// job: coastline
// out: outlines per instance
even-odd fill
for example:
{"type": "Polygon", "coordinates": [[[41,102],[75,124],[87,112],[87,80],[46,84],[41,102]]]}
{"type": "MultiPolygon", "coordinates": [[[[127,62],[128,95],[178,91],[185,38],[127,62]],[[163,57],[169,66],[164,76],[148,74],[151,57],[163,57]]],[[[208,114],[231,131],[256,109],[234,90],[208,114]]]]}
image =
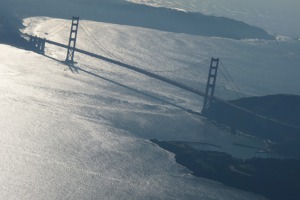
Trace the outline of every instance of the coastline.
{"type": "Polygon", "coordinates": [[[265,158],[255,158],[243,160],[241,159],[235,158],[228,154],[223,152],[196,150],[187,143],[181,142],[177,142],[159,141],[155,139],[151,139],[150,141],[156,144],[160,147],[175,154],[175,158],[177,163],[186,167],[192,171],[192,175],[217,181],[229,186],[239,189],[262,195],[272,200],[279,200],[283,199],[296,200],[300,199],[300,159],[287,159],[265,158]]]}

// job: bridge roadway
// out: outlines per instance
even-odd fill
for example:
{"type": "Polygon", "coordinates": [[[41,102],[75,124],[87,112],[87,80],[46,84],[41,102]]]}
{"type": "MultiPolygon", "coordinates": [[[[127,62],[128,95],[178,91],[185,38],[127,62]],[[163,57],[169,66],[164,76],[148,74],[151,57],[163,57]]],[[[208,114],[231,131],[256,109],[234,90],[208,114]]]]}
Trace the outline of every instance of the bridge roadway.
{"type": "MultiPolygon", "coordinates": [[[[75,48],[75,51],[92,57],[106,61],[111,63],[131,70],[148,76],[159,80],[175,86],[193,93],[203,97],[205,96],[205,93],[201,91],[195,89],[185,85],[169,79],[164,77],[145,70],[139,68],[122,62],[93,53],[86,51],[81,49],[75,48]]],[[[45,39],[42,40],[46,41],[44,42],[50,44],[64,48],[68,49],[68,45],[63,44],[53,41],[45,39]]],[[[24,38],[25,37],[32,37],[31,35],[27,34],[22,34],[24,38]]]]}
{"type": "MultiPolygon", "coordinates": [[[[203,97],[205,97],[205,93],[199,90],[198,90],[177,82],[164,77],[145,70],[139,68],[122,62],[93,53],[86,51],[81,49],[75,48],[75,51],[92,57],[106,61],[111,63],[131,70],[142,74],[159,80],[177,87],[193,93],[203,97]]],[[[300,131],[300,128],[277,120],[275,119],[271,119],[265,116],[260,115],[254,112],[244,108],[238,106],[234,104],[220,98],[212,96],[210,99],[217,102],[222,103],[226,105],[247,113],[248,113],[260,119],[265,120],[272,121],[276,123],[280,124],[284,126],[287,126],[300,131]]],[[[46,43],[58,46],[64,48],[68,49],[68,46],[57,42],[45,39],[45,43],[46,43]]],[[[22,35],[25,36],[29,36],[31,35],[25,34],[22,35]]]]}
{"type": "MultiPolygon", "coordinates": [[[[89,56],[103,60],[111,63],[131,70],[148,76],[159,80],[175,86],[193,93],[199,95],[203,97],[205,96],[205,93],[201,91],[195,89],[185,85],[169,79],[164,77],[145,70],[139,68],[113,59],[109,58],[93,53],[86,51],[81,49],[75,48],[75,51],[89,56]]],[[[58,46],[64,48],[68,48],[68,46],[63,44],[59,43],[49,40],[45,40],[45,42],[50,44],[58,46]]]]}

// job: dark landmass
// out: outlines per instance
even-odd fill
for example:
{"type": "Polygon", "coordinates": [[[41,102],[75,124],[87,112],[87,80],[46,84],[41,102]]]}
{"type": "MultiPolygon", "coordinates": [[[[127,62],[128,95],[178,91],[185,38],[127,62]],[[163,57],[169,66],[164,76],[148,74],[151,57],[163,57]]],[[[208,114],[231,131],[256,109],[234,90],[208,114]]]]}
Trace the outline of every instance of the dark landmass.
{"type": "Polygon", "coordinates": [[[210,16],[199,13],[184,12],[172,9],[158,7],[154,7],[138,4],[129,3],[113,7],[119,12],[113,13],[108,10],[103,10],[102,15],[102,20],[106,22],[120,24],[142,27],[171,32],[214,37],[219,37],[235,39],[246,39],[250,38],[257,39],[273,40],[276,38],[259,27],[252,26],[243,22],[223,17],[210,16]]]}
{"type": "Polygon", "coordinates": [[[28,44],[28,43],[22,36],[21,38],[21,33],[17,27],[21,26],[20,25],[19,22],[21,22],[17,18],[4,11],[0,8],[0,44],[6,44],[20,48],[25,48],[29,47],[28,44]]]}
{"type": "Polygon", "coordinates": [[[282,94],[280,95],[271,95],[259,97],[252,97],[244,98],[232,101],[231,102],[237,105],[248,109],[254,112],[262,115],[265,116],[296,126],[300,126],[300,96],[296,95],[286,95],[282,94]]]}
{"type": "Polygon", "coordinates": [[[294,159],[279,159],[267,158],[269,159],[256,158],[244,160],[235,158],[225,153],[213,151],[203,151],[197,150],[182,142],[167,142],[155,140],[151,140],[152,142],[169,151],[174,153],[177,162],[191,170],[195,176],[202,177],[221,182],[229,186],[255,193],[260,194],[272,200],[280,200],[284,199],[295,200],[300,200],[300,160],[294,159]]]}
{"type": "Polygon", "coordinates": [[[111,23],[123,25],[140,27],[176,33],[182,33],[194,35],[198,35],[212,37],[219,37],[235,39],[254,39],[275,40],[275,37],[261,28],[253,26],[243,22],[224,17],[220,17],[205,15],[198,13],[178,11],[179,10],[157,7],[153,7],[140,4],[136,4],[124,1],[114,1],[104,0],[100,1],[96,0],[88,0],[88,6],[81,7],[73,5],[81,2],[63,1],[62,6],[58,6],[50,1],[32,1],[24,3],[23,1],[19,0],[12,1],[0,2],[0,8],[4,8],[12,13],[17,13],[19,18],[24,18],[36,16],[44,16],[58,18],[70,19],[74,15],[78,15],[83,19],[95,21],[111,23]]]}
{"type": "Polygon", "coordinates": [[[300,199],[300,127],[300,96],[294,95],[268,95],[270,96],[244,98],[232,101],[230,103],[246,109],[247,111],[235,107],[229,106],[221,102],[213,102],[207,110],[202,114],[207,118],[229,127],[235,134],[239,131],[265,139],[271,139],[270,148],[272,153],[283,155],[289,158],[293,157],[297,159],[254,158],[245,160],[234,158],[228,154],[221,152],[195,150],[189,143],[181,142],[164,142],[156,140],[150,140],[161,147],[175,154],[175,158],[177,162],[191,170],[195,176],[202,177],[218,181],[233,187],[263,195],[270,199],[277,200],[287,199],[292,200],[300,199]]]}
{"type": "Polygon", "coordinates": [[[271,148],[274,152],[288,156],[296,157],[300,158],[300,96],[296,95],[286,95],[281,94],[277,95],[273,95],[258,97],[250,97],[231,101],[229,102],[252,112],[245,112],[233,107],[229,107],[221,102],[213,102],[203,115],[207,118],[230,127],[234,132],[239,131],[265,139],[272,140],[271,148]]]}

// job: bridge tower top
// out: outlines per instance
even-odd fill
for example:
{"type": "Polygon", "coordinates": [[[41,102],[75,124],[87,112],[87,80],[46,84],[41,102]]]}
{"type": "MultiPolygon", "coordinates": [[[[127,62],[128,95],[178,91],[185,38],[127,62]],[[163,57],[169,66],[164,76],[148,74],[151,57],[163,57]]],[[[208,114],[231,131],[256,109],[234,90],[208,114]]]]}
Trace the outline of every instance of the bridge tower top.
{"type": "Polygon", "coordinates": [[[217,75],[219,63],[219,58],[211,58],[211,62],[208,76],[206,88],[204,99],[203,108],[202,107],[202,112],[203,114],[210,105],[212,100],[211,96],[212,97],[213,97],[215,89],[217,75]]]}
{"type": "Polygon", "coordinates": [[[73,17],[72,19],[72,23],[71,27],[69,40],[67,52],[67,56],[65,61],[68,63],[74,63],[74,56],[76,45],[77,36],[79,23],[79,17],[73,17]]]}

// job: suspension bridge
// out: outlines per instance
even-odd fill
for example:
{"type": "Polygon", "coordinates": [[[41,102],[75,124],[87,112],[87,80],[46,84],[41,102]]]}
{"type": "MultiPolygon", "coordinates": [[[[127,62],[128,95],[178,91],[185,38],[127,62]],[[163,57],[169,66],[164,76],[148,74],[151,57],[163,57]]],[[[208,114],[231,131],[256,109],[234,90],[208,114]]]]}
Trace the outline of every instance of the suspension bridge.
{"type": "MultiPolygon", "coordinates": [[[[143,74],[167,83],[193,93],[200,96],[205,97],[205,106],[203,106],[204,109],[207,108],[212,100],[223,101],[221,98],[214,97],[215,88],[216,84],[217,73],[219,68],[219,63],[221,63],[224,69],[220,69],[221,74],[227,82],[231,89],[234,91],[238,98],[245,96],[241,91],[237,84],[232,78],[223,64],[218,58],[205,59],[205,60],[198,63],[194,63],[190,65],[176,69],[176,71],[181,71],[174,76],[175,70],[163,70],[150,71],[131,65],[125,63],[116,59],[114,55],[109,52],[111,58],[107,57],[81,49],[77,48],[76,49],[77,35],[79,27],[88,37],[92,43],[96,45],[99,49],[103,49],[99,43],[94,35],[88,30],[86,25],[81,20],[82,25],[79,24],[79,17],[73,17],[72,22],[69,40],[68,44],[64,44],[47,39],[25,34],[23,35],[28,38],[29,42],[31,46],[34,51],[40,54],[45,55],[45,48],[46,44],[50,44],[67,49],[67,55],[64,61],[65,63],[70,65],[74,64],[74,56],[75,52],[80,53],[99,59],[106,61],[111,63],[143,74]],[[210,73],[208,76],[207,88],[202,90],[199,87],[195,81],[193,81],[194,77],[191,77],[194,73],[200,67],[204,66],[208,66],[210,63],[210,73]],[[188,72],[189,70],[189,74],[181,72],[188,72]],[[172,73],[172,77],[168,76],[172,73]]],[[[67,24],[63,23],[61,27],[59,27],[47,36],[52,36],[62,30],[67,24]]]]}
{"type": "MultiPolygon", "coordinates": [[[[66,49],[67,51],[66,59],[62,61],[69,66],[74,66],[75,52],[87,55],[88,56],[99,59],[142,74],[164,82],[184,90],[200,96],[204,98],[201,115],[205,117],[206,112],[213,102],[218,103],[244,114],[241,115],[246,118],[254,118],[272,125],[284,126],[300,132],[300,128],[289,124],[260,115],[254,112],[238,106],[223,99],[215,96],[215,91],[217,83],[217,76],[221,75],[230,88],[238,98],[245,97],[237,82],[234,80],[225,66],[219,58],[211,58],[201,62],[185,66],[179,69],[181,72],[195,70],[202,66],[209,66],[209,69],[205,89],[200,89],[192,79],[188,82],[180,76],[184,76],[184,73],[179,73],[177,77],[171,77],[165,74],[169,72],[168,70],[162,71],[152,71],[143,69],[118,60],[111,52],[108,52],[111,58],[107,57],[78,48],[76,46],[79,27],[92,43],[102,50],[103,48],[96,38],[88,29],[84,22],[81,21],[82,25],[79,24],[79,17],[73,17],[71,27],[68,44],[64,44],[47,39],[25,34],[23,36],[28,39],[30,45],[34,51],[45,56],[45,48],[46,44],[55,45],[66,49]]],[[[51,33],[47,36],[51,36],[58,33],[65,28],[67,24],[65,22],[51,33]]],[[[174,70],[169,71],[174,75],[174,70]]],[[[237,126],[232,124],[229,126],[237,126]]],[[[191,72],[190,75],[195,73],[191,72]]],[[[196,112],[192,113],[201,114],[196,112]]]]}

